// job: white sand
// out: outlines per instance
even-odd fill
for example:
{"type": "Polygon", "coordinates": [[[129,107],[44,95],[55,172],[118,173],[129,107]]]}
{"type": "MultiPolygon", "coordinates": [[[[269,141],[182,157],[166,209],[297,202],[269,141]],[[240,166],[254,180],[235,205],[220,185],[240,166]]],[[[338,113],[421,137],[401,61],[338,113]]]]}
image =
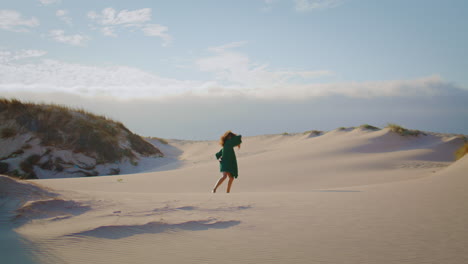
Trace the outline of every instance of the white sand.
{"type": "MultiPolygon", "coordinates": [[[[27,257],[31,262],[44,263],[413,263],[468,263],[468,156],[453,163],[453,153],[464,142],[458,137],[432,134],[422,137],[402,137],[386,130],[372,132],[358,129],[351,131],[333,131],[317,137],[301,134],[246,137],[240,150],[236,149],[240,175],[234,183],[231,194],[224,194],[226,183],[214,195],[210,192],[219,175],[219,168],[213,154],[220,149],[216,142],[196,142],[173,140],[161,150],[166,153],[166,165],[158,168],[171,170],[148,173],[88,178],[39,180],[33,182],[52,189],[45,196],[16,199],[18,210],[10,206],[8,210],[15,218],[9,218],[7,232],[21,235],[8,241],[27,239],[28,243],[19,245],[30,253],[27,257]],[[57,198],[52,192],[61,194],[57,198]]],[[[20,196],[17,191],[7,194],[11,199],[20,196]]],[[[23,185],[14,189],[22,190],[23,185]]]]}

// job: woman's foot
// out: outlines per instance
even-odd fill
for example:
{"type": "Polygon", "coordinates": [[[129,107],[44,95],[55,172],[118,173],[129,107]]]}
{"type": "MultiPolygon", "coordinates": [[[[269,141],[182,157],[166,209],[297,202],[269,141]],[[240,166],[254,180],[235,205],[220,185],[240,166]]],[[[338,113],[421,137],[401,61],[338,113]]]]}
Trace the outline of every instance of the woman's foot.
{"type": "Polygon", "coordinates": [[[213,188],[212,193],[216,193],[216,189],[214,189],[213,188]]]}

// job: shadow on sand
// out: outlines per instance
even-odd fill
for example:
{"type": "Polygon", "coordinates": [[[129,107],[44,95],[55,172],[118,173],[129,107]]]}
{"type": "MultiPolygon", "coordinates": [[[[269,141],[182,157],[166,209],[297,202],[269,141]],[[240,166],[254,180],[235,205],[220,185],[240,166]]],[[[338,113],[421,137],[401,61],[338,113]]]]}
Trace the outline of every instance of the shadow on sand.
{"type": "Polygon", "coordinates": [[[34,248],[32,243],[25,239],[15,232],[13,230],[14,226],[11,220],[12,220],[13,216],[6,207],[4,203],[1,203],[5,201],[0,198],[0,254],[1,258],[0,262],[3,263],[27,264],[38,263],[38,262],[34,257],[33,252],[38,251],[34,249],[34,248]]]}
{"type": "Polygon", "coordinates": [[[312,190],[308,192],[330,192],[334,193],[332,192],[345,193],[351,193],[360,192],[362,191],[354,190],[312,190]]]}
{"type": "Polygon", "coordinates": [[[225,229],[239,224],[242,222],[233,220],[229,221],[217,221],[213,222],[213,220],[200,220],[198,221],[191,221],[175,224],[171,224],[160,222],[151,222],[144,225],[133,225],[111,226],[102,226],[95,229],[73,234],[68,236],[85,236],[109,239],[119,239],[141,234],[156,234],[168,231],[186,230],[195,231],[199,231],[213,229],[225,229]]]}

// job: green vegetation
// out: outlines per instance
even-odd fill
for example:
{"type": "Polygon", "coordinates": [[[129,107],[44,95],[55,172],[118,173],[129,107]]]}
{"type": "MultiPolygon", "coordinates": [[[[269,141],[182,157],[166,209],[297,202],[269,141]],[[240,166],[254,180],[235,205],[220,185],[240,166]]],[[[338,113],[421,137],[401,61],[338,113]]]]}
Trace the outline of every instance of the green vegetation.
{"type": "Polygon", "coordinates": [[[285,132],[280,135],[286,136],[291,135],[287,132],[285,132]]]}
{"type": "Polygon", "coordinates": [[[37,165],[37,164],[41,158],[42,157],[36,154],[35,154],[33,155],[32,155],[27,158],[20,163],[20,167],[21,169],[25,174],[20,176],[20,178],[27,179],[37,179],[37,177],[35,173],[34,172],[34,166],[37,165]]]}
{"type": "MultiPolygon", "coordinates": [[[[143,155],[163,155],[158,149],[137,135],[131,132],[122,124],[106,117],[93,114],[81,109],[75,109],[64,106],[51,104],[51,105],[28,103],[24,103],[16,99],[0,99],[0,123],[7,123],[12,125],[0,131],[0,137],[6,138],[26,133],[32,133],[41,140],[41,144],[59,149],[66,149],[78,153],[82,153],[88,156],[96,158],[98,164],[117,162],[126,157],[132,160],[136,158],[135,153],[143,155]]],[[[23,163],[22,170],[26,173],[31,173],[32,158],[28,157],[23,163]]],[[[57,161],[46,161],[41,167],[48,168],[63,169],[57,161]]],[[[29,148],[25,144],[25,149],[29,148]]]]}
{"type": "Polygon", "coordinates": [[[111,168],[109,172],[109,175],[119,175],[120,173],[120,169],[118,168],[111,168]]]}
{"type": "Polygon", "coordinates": [[[375,130],[380,130],[380,128],[367,124],[364,124],[359,127],[362,129],[370,130],[377,131],[375,130]]]}
{"type": "Polygon", "coordinates": [[[355,129],[355,127],[340,127],[339,126],[338,131],[344,131],[349,129],[353,130],[351,129],[355,129]]]}
{"type": "Polygon", "coordinates": [[[468,154],[468,143],[466,143],[456,151],[455,156],[456,160],[459,160],[460,159],[467,154],[468,154]]]}
{"type": "Polygon", "coordinates": [[[141,154],[146,155],[151,155],[158,154],[157,149],[151,144],[143,139],[139,136],[135,134],[130,132],[129,134],[128,132],[127,138],[129,141],[133,150],[134,150],[141,154]]]}
{"type": "Polygon", "coordinates": [[[308,131],[304,132],[304,134],[308,134],[312,135],[317,136],[321,135],[323,132],[324,131],[313,130],[308,131]]]}
{"type": "Polygon", "coordinates": [[[56,105],[40,105],[29,103],[22,103],[16,99],[10,100],[4,99],[0,99],[0,113],[7,117],[14,119],[21,129],[25,132],[34,132],[41,140],[44,145],[66,148],[70,148],[77,152],[82,152],[88,154],[95,154],[105,162],[111,162],[119,160],[128,152],[123,151],[118,143],[121,130],[128,133],[127,137],[133,149],[140,154],[149,155],[161,153],[156,148],[136,135],[132,133],[120,123],[102,116],[98,116],[80,109],[72,109],[64,106],[56,105]]]}
{"type": "Polygon", "coordinates": [[[388,128],[393,132],[400,134],[402,136],[413,136],[426,135],[426,134],[418,130],[413,130],[407,129],[403,127],[396,124],[389,123],[386,128],[388,128]]]}

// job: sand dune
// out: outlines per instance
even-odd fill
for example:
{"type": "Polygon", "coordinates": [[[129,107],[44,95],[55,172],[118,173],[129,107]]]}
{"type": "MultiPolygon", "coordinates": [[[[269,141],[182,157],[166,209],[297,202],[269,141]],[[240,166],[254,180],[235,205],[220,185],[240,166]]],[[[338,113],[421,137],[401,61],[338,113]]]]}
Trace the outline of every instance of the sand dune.
{"type": "Polygon", "coordinates": [[[468,254],[465,249],[468,245],[468,209],[466,205],[468,181],[468,156],[454,163],[453,153],[462,143],[462,139],[453,135],[433,134],[417,137],[402,137],[388,130],[370,131],[356,129],[351,131],[332,131],[320,136],[301,134],[245,137],[241,149],[237,151],[240,173],[239,179],[235,181],[232,194],[209,193],[220,173],[214,155],[219,149],[216,141],[196,142],[192,141],[170,140],[168,145],[160,148],[166,155],[166,162],[158,171],[139,174],[87,178],[40,180],[34,182],[52,189],[60,195],[35,198],[15,209],[15,214],[23,214],[29,221],[12,226],[16,233],[32,242],[30,262],[47,263],[309,263],[468,263],[468,254]]]}

